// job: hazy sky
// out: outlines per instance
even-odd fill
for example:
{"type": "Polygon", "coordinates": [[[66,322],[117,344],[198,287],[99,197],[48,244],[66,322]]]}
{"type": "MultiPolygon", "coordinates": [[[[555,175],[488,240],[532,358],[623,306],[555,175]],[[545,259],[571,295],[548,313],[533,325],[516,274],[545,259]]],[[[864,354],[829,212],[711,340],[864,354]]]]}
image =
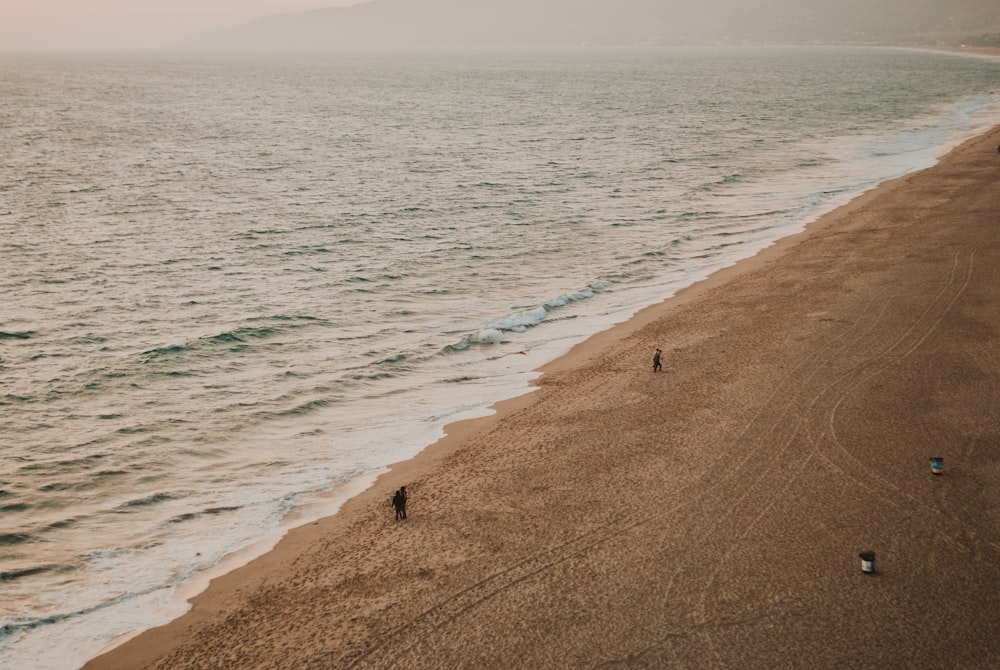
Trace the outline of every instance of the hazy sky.
{"type": "Polygon", "coordinates": [[[235,26],[262,15],[357,4],[365,0],[0,0],[0,51],[43,50],[143,49],[167,46],[197,31],[235,26]]]}

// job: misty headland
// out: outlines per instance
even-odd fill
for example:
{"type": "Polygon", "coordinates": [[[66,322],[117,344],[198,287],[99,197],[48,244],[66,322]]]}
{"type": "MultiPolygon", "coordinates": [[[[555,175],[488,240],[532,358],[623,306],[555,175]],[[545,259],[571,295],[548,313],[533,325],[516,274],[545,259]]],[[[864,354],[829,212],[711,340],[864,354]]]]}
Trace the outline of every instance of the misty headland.
{"type": "Polygon", "coordinates": [[[356,5],[266,16],[231,29],[200,34],[180,46],[201,50],[299,50],[470,48],[538,48],[707,45],[758,43],[801,43],[884,44],[919,46],[1000,46],[1000,7],[992,0],[962,0],[946,3],[929,0],[842,0],[834,3],[814,0],[510,0],[370,0],[356,5]]]}

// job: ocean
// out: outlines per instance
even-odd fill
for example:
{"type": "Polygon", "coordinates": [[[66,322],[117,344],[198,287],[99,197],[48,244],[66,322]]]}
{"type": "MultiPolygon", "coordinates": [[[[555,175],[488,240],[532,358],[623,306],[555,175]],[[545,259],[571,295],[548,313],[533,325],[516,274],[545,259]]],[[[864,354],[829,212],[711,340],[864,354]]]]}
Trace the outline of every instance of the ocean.
{"type": "Polygon", "coordinates": [[[441,436],[448,422],[489,414],[492,403],[528,392],[537,368],[581,341],[774,242],[880,182],[931,165],[940,153],[1000,121],[1000,61],[909,50],[817,47],[260,55],[124,54],[0,55],[0,383],[0,667],[37,670],[76,669],[116,639],[176,618],[205,578],[226,569],[225,556],[250,547],[240,560],[266,549],[290,526],[329,513],[391,464],[411,457],[441,436]]]}

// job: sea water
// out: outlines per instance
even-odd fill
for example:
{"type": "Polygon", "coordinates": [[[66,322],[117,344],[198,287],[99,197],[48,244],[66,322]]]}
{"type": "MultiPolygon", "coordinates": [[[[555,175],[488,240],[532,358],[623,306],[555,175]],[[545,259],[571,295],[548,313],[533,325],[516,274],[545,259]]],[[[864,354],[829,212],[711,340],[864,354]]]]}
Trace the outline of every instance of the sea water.
{"type": "Polygon", "coordinates": [[[120,636],[163,623],[183,611],[183,589],[241,547],[267,547],[309,505],[326,499],[333,506],[390,464],[414,456],[455,420],[485,415],[493,402],[528,392],[537,367],[588,336],[803,227],[808,220],[886,179],[931,165],[940,152],[1000,121],[1000,66],[996,61],[905,50],[807,47],[541,52],[199,56],[177,55],[0,56],[0,520],[0,667],[62,670],[76,668],[120,636]]]}

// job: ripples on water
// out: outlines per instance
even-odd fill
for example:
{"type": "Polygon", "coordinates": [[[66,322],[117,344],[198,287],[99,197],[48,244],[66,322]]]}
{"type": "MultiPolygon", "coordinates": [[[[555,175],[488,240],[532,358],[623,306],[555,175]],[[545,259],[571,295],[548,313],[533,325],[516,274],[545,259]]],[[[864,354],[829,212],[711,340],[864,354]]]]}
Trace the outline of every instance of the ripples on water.
{"type": "Polygon", "coordinates": [[[5,441],[0,483],[0,618],[0,644],[7,659],[31,659],[38,667],[73,668],[114,635],[162,621],[172,587],[274,528],[289,509],[314,494],[411,455],[438,435],[441,424],[523,390],[532,368],[579,339],[797,228],[807,216],[883,179],[929,163],[933,150],[996,119],[996,62],[899,51],[808,49],[359,56],[280,57],[4,57],[0,62],[0,173],[0,294],[0,433],[5,441]]]}

